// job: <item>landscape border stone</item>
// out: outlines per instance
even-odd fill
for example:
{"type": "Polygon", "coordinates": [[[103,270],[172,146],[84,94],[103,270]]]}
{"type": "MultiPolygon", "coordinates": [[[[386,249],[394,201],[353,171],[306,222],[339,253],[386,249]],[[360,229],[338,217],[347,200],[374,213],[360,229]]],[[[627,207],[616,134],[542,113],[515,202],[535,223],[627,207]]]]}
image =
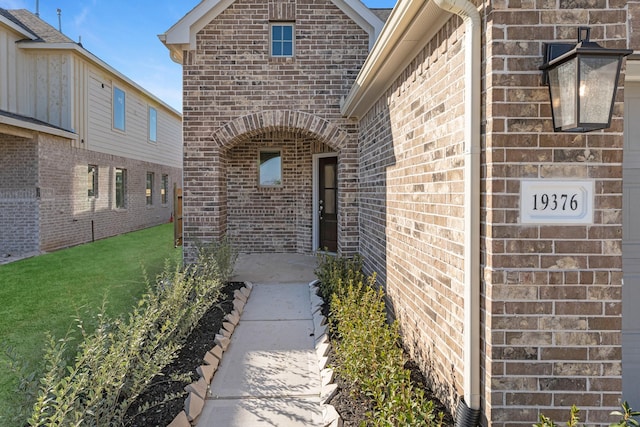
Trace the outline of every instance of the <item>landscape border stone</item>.
{"type": "Polygon", "coordinates": [[[313,280],[309,285],[311,308],[313,315],[314,332],[315,340],[315,348],[318,359],[318,366],[321,373],[321,390],[320,392],[324,427],[343,427],[343,420],[333,405],[327,403],[337,392],[338,386],[333,383],[334,377],[334,373],[333,369],[327,367],[328,363],[328,356],[331,346],[328,334],[328,322],[325,316],[321,312],[324,302],[318,293],[319,280],[313,280]]]}
{"type": "Polygon", "coordinates": [[[240,320],[240,316],[253,288],[253,284],[249,282],[244,282],[245,286],[234,292],[233,311],[225,316],[225,321],[219,332],[215,337],[214,341],[216,345],[203,356],[203,360],[204,364],[195,369],[200,378],[196,381],[186,386],[185,391],[189,392],[189,396],[185,399],[184,410],[179,413],[167,427],[187,427],[196,426],[198,419],[204,408],[205,402],[210,392],[210,384],[222,358],[230,343],[230,339],[232,334],[240,320]]]}

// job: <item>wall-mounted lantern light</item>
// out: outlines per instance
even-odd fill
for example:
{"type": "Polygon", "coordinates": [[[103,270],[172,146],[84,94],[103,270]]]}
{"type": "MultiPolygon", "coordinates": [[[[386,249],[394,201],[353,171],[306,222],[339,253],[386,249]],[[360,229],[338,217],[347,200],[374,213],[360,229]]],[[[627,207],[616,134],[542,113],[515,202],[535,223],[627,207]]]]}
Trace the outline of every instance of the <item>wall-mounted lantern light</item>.
{"type": "Polygon", "coordinates": [[[554,131],[559,132],[587,132],[610,127],[612,114],[618,82],[622,59],[634,51],[626,49],[607,49],[590,40],[590,27],[578,27],[578,44],[557,42],[545,44],[545,62],[540,68],[543,72],[543,83],[549,85],[554,131]]]}

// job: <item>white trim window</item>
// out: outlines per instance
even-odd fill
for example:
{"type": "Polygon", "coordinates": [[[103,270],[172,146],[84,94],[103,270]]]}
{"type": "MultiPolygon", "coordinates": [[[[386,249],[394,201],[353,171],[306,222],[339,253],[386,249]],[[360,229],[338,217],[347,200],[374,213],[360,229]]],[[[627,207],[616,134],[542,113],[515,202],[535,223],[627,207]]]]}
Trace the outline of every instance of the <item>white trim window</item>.
{"type": "Polygon", "coordinates": [[[289,22],[275,22],[270,24],[270,52],[272,57],[294,57],[294,44],[295,36],[294,38],[295,31],[294,24],[289,22]]]}
{"type": "Polygon", "coordinates": [[[127,188],[127,169],[117,168],[115,170],[115,205],[116,209],[126,209],[126,200],[127,196],[126,192],[127,188]]]}
{"type": "Polygon", "coordinates": [[[98,165],[88,165],[88,188],[87,192],[88,198],[98,198],[98,165]]]}
{"type": "Polygon", "coordinates": [[[169,202],[168,196],[169,194],[169,177],[167,174],[163,174],[161,178],[161,203],[166,206],[169,202]]]}
{"type": "Polygon", "coordinates": [[[115,86],[113,88],[113,128],[121,131],[125,131],[126,107],[126,93],[121,89],[115,86]]]}
{"type": "Polygon", "coordinates": [[[149,131],[149,141],[154,143],[157,142],[157,110],[153,107],[149,106],[148,117],[149,131]]]}

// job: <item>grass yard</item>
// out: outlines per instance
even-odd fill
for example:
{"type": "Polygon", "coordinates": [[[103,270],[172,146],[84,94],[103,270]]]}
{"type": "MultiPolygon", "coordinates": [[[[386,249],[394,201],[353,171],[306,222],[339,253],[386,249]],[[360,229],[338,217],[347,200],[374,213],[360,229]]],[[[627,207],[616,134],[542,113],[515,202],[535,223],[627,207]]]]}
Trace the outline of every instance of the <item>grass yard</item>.
{"type": "MultiPolygon", "coordinates": [[[[146,288],[143,269],[151,281],[164,269],[165,260],[169,259],[174,265],[181,260],[181,248],[173,248],[173,224],[159,226],[31,258],[0,266],[0,350],[8,345],[15,349],[18,355],[37,370],[42,366],[43,345],[46,331],[56,337],[62,337],[76,325],[75,319],[83,319],[87,325],[106,301],[106,311],[110,316],[126,315],[146,288]]],[[[8,427],[16,402],[13,391],[18,379],[6,369],[6,354],[0,351],[0,425],[8,427]]]]}

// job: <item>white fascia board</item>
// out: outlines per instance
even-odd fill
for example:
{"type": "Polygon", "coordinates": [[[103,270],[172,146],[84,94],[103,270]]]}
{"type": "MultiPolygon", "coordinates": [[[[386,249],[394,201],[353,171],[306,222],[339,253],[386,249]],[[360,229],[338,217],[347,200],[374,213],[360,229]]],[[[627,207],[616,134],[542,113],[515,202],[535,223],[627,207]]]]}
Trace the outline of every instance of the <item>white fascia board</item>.
{"type": "MultiPolygon", "coordinates": [[[[187,49],[196,50],[196,34],[236,1],[234,0],[203,0],[165,33],[157,36],[171,52],[170,56],[175,62],[182,63],[182,52],[187,49]]],[[[359,0],[331,0],[334,4],[369,34],[369,48],[371,49],[384,24],[376,15],[359,0]]]]}
{"type": "Polygon", "coordinates": [[[332,0],[333,3],[358,25],[368,33],[369,37],[369,49],[371,50],[375,43],[384,26],[384,22],[379,18],[367,7],[359,0],[332,0]]]}
{"type": "Polygon", "coordinates": [[[424,1],[404,0],[399,0],[365,62],[341,108],[341,112],[345,117],[354,118],[361,118],[373,105],[391,85],[411,62],[417,54],[446,22],[452,14],[442,10],[431,0],[424,1]]]}
{"type": "Polygon", "coordinates": [[[128,84],[182,120],[182,114],[156,96],[151,93],[135,82],[84,48],[73,42],[65,43],[18,42],[19,47],[23,49],[44,50],[56,50],[73,52],[98,66],[108,73],[128,84]]]}
{"type": "Polygon", "coordinates": [[[640,58],[636,59],[634,56],[630,57],[626,62],[625,81],[634,82],[640,82],[640,58]]]}
{"type": "Polygon", "coordinates": [[[25,37],[31,40],[37,40],[38,38],[36,35],[17,24],[4,16],[0,15],[0,23],[6,26],[25,37]]]}
{"type": "Polygon", "coordinates": [[[170,58],[176,62],[182,63],[182,54],[183,50],[195,50],[196,46],[196,34],[231,5],[236,0],[203,0],[168,30],[163,34],[157,36],[170,51],[170,58]]]}
{"type": "Polygon", "coordinates": [[[17,136],[27,138],[33,138],[33,132],[44,133],[60,137],[71,140],[78,140],[79,136],[72,132],[57,128],[39,124],[17,118],[0,115],[0,125],[5,125],[16,129],[15,133],[9,129],[0,126],[0,133],[6,133],[17,136]]]}

